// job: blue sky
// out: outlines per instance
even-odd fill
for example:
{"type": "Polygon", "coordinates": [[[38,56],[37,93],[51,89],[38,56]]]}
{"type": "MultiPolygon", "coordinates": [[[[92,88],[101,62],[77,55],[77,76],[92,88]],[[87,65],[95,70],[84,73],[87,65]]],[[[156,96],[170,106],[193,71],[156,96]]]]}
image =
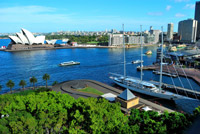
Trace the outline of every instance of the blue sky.
{"type": "Polygon", "coordinates": [[[0,33],[14,32],[18,32],[22,28],[27,29],[32,32],[42,32],[69,31],[75,30],[92,31],[110,29],[114,29],[121,30],[122,23],[125,23],[125,31],[138,31],[141,24],[144,30],[149,30],[150,25],[155,29],[160,29],[161,26],[164,26],[164,30],[168,29],[167,28],[167,23],[173,22],[175,26],[174,31],[177,31],[179,21],[190,18],[194,18],[195,0],[0,0],[0,33]]]}

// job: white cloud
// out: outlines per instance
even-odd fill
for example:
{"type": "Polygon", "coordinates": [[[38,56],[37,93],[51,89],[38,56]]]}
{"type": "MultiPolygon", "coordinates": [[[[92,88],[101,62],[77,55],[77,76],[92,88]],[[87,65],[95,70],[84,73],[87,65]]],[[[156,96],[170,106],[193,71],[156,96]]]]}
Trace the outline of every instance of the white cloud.
{"type": "Polygon", "coordinates": [[[194,9],[195,8],[195,4],[186,4],[184,8],[185,9],[194,9]]]}
{"type": "Polygon", "coordinates": [[[149,12],[146,14],[153,16],[162,16],[164,14],[161,12],[149,12]]]}
{"type": "Polygon", "coordinates": [[[175,0],[175,2],[189,2],[191,0],[175,0]]]}
{"type": "Polygon", "coordinates": [[[166,8],[167,12],[168,11],[173,7],[169,5],[168,5],[166,8]]]}
{"type": "Polygon", "coordinates": [[[55,8],[40,6],[21,6],[17,7],[12,7],[4,8],[0,8],[0,14],[10,14],[8,13],[18,14],[23,13],[21,14],[27,13],[25,14],[35,13],[50,12],[56,11],[56,10],[55,8]]]}
{"type": "Polygon", "coordinates": [[[175,17],[179,18],[187,16],[185,14],[177,13],[176,15],[175,13],[175,17]]]}
{"type": "Polygon", "coordinates": [[[0,15],[1,17],[0,22],[13,23],[44,23],[51,22],[49,23],[56,22],[54,23],[65,21],[69,21],[70,19],[70,14],[63,14],[57,13],[57,9],[56,8],[40,6],[21,6],[17,7],[12,7],[4,8],[0,8],[0,15]]]}

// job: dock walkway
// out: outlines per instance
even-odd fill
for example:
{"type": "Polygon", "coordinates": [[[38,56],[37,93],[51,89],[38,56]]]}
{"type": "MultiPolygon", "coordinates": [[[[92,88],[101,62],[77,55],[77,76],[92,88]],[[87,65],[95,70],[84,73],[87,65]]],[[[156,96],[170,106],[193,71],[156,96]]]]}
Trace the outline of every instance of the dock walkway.
{"type": "MultiPolygon", "coordinates": [[[[200,85],[200,70],[191,68],[181,68],[176,66],[170,65],[164,65],[163,68],[163,72],[173,74],[178,74],[179,76],[186,77],[193,79],[196,83],[200,85]]],[[[154,70],[158,71],[160,70],[160,66],[156,65],[148,65],[150,66],[145,66],[144,65],[143,70],[154,70]]],[[[139,68],[138,68],[139,70],[141,69],[139,68]]]]}
{"type": "MultiPolygon", "coordinates": [[[[165,83],[162,83],[163,86],[167,88],[174,89],[175,91],[175,87],[178,91],[187,92],[189,94],[194,94],[192,95],[196,94],[198,98],[199,97],[200,99],[200,92],[195,90],[183,88],[184,87],[180,87],[165,83]]],[[[151,80],[152,83],[156,85],[159,85],[159,82],[157,81],[151,80]]]]}

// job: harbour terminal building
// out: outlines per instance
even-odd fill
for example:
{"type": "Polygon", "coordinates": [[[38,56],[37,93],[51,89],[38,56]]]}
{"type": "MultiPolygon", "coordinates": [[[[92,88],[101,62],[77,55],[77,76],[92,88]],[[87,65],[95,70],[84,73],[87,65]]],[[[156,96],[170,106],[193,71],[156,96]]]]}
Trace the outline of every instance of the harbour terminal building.
{"type": "Polygon", "coordinates": [[[53,45],[45,44],[45,36],[37,36],[35,37],[31,32],[27,30],[22,28],[20,32],[15,34],[17,35],[15,36],[9,36],[9,37],[11,40],[11,42],[7,48],[7,50],[29,50],[36,49],[47,48],[51,48],[55,47],[53,45]]]}

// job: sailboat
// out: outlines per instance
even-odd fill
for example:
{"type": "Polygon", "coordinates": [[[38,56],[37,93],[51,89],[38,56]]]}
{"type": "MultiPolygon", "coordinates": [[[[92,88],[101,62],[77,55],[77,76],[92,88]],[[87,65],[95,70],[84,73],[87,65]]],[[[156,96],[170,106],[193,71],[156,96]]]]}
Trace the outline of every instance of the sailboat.
{"type": "MultiPolygon", "coordinates": [[[[113,73],[110,73],[110,79],[116,84],[122,87],[127,88],[133,91],[143,94],[147,95],[164,99],[171,100],[183,99],[189,99],[193,100],[193,98],[190,98],[176,94],[173,93],[168,91],[162,90],[161,85],[162,87],[162,74],[163,50],[163,27],[162,30],[162,37],[161,56],[160,73],[160,80],[159,87],[155,86],[155,85],[148,81],[144,81],[143,78],[143,69],[142,71],[143,66],[143,62],[141,62],[141,67],[140,71],[141,71],[140,79],[135,77],[127,76],[126,73],[126,60],[125,55],[126,57],[125,51],[124,34],[124,32],[123,33],[123,37],[124,61],[124,75],[117,74],[113,73]]],[[[141,45],[141,61],[143,61],[143,53],[142,38],[141,39],[140,37],[141,45]]],[[[141,27],[141,37],[142,37],[142,25],[141,27]]],[[[124,30],[124,26],[123,25],[123,30],[124,30]]]]}

